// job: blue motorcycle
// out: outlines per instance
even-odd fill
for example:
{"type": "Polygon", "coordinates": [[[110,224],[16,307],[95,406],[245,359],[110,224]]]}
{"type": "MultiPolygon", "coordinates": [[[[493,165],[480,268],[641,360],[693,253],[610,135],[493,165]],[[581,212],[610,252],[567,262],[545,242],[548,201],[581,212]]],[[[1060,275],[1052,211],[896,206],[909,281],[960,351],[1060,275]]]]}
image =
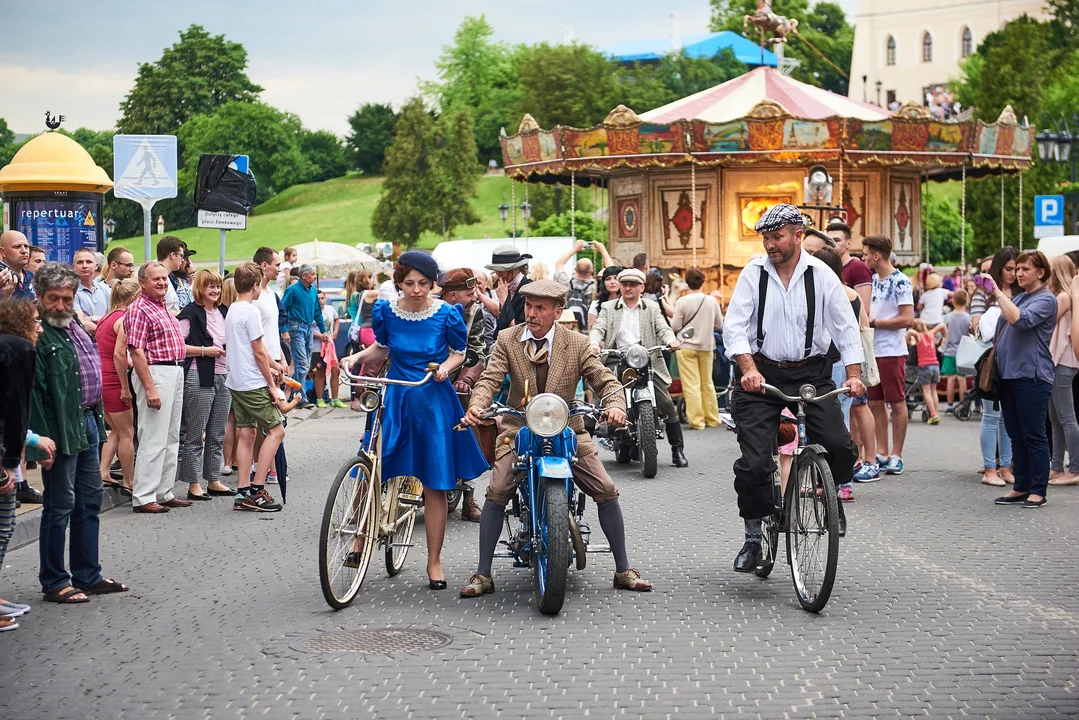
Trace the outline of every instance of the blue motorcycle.
{"type": "Polygon", "coordinates": [[[569,566],[575,562],[577,570],[584,570],[588,552],[610,552],[609,546],[589,545],[590,531],[584,520],[585,494],[580,492],[575,499],[572,466],[578,447],[577,433],[569,426],[570,417],[591,416],[598,419],[603,408],[578,401],[572,409],[559,395],[545,393],[533,397],[521,410],[495,403],[483,414],[487,419],[506,414],[522,418],[526,424],[516,433],[514,447],[517,460],[515,469],[518,492],[506,509],[507,539],[500,542],[507,548],[494,556],[512,559],[515,567],[531,567],[536,574],[535,598],[538,609],[544,614],[557,614],[564,604],[569,566]]]}

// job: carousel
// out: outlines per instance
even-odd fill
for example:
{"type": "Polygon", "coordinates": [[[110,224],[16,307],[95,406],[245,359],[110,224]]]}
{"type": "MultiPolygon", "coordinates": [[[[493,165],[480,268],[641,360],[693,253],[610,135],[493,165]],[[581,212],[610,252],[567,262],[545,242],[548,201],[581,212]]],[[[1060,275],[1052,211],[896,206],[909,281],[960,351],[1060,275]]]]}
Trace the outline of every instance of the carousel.
{"type": "Polygon", "coordinates": [[[516,135],[501,138],[505,172],[527,190],[528,183],[543,182],[604,189],[609,219],[607,240],[611,255],[625,261],[644,251],[653,265],[665,268],[695,266],[705,269],[711,288],[730,289],[747,260],[761,251],[760,236],[752,230],[763,209],[782,201],[801,207],[810,225],[822,225],[835,216],[850,225],[856,249],[867,234],[889,235],[901,264],[914,264],[925,259],[928,248],[923,247],[923,187],[932,181],[962,180],[964,216],[966,178],[995,174],[1004,175],[1020,174],[1030,165],[1034,127],[1019,123],[1009,106],[993,124],[973,120],[943,121],[931,118],[925,108],[909,103],[893,113],[797,81],[769,67],[760,67],[732,80],[640,115],[620,104],[600,125],[586,129],[558,126],[545,131],[526,114],[516,135]]]}

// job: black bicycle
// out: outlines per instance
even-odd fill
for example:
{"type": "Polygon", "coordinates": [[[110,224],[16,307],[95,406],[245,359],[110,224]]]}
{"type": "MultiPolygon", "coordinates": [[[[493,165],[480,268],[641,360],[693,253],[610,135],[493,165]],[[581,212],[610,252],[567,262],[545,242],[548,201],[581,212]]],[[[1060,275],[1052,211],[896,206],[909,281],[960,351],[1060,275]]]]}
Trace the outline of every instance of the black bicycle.
{"type": "Polygon", "coordinates": [[[804,610],[816,613],[824,608],[831,594],[837,570],[839,546],[838,522],[839,502],[831,471],[825,460],[826,451],[822,446],[806,443],[805,422],[805,408],[808,403],[826,401],[840,394],[849,393],[849,388],[843,387],[818,396],[815,386],[808,384],[801,386],[797,397],[787,395],[777,388],[766,383],[762,386],[765,391],[790,403],[798,403],[798,412],[794,421],[785,418],[782,422],[796,424],[798,447],[793,456],[788,482],[783,486],[777,440],[773,440],[772,450],[776,468],[773,478],[776,511],[762,521],[762,556],[754,574],[762,578],[768,577],[776,562],[780,532],[786,535],[787,561],[791,568],[792,581],[800,604],[804,610]]]}

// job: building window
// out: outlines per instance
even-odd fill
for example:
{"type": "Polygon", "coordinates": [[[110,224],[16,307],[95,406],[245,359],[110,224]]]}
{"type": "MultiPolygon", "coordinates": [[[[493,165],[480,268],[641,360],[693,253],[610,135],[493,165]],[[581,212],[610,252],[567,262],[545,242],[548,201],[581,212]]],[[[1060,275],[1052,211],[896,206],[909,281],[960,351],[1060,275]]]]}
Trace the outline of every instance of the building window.
{"type": "Polygon", "coordinates": [[[972,33],[968,26],[963,29],[961,44],[961,57],[965,58],[973,53],[973,40],[972,33]]]}
{"type": "Polygon", "coordinates": [[[933,61],[933,42],[931,34],[928,32],[923,33],[922,46],[922,61],[927,63],[933,61]]]}
{"type": "Polygon", "coordinates": [[[889,36],[886,45],[886,64],[893,67],[896,63],[896,43],[894,37],[889,36]]]}

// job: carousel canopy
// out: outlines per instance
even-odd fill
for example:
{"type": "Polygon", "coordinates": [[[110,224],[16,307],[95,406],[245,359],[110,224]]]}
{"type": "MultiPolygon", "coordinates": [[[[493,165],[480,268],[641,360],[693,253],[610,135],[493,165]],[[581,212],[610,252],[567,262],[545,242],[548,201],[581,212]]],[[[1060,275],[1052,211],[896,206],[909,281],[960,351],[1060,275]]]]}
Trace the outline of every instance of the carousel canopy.
{"type": "Polygon", "coordinates": [[[770,68],[760,67],[732,80],[642,114],[641,120],[652,123],[668,123],[684,119],[692,119],[718,123],[739,119],[747,115],[764,99],[778,103],[790,114],[799,118],[818,120],[838,116],[847,118],[874,121],[887,119],[892,113],[875,105],[858,102],[823,89],[797,81],[770,68]]]}
{"type": "Polygon", "coordinates": [[[950,122],[933,119],[925,108],[909,102],[894,114],[788,78],[769,68],[758,68],[743,76],[640,116],[620,104],[600,125],[586,129],[558,126],[545,131],[526,113],[516,135],[501,138],[505,171],[512,177],[533,182],[603,184],[612,171],[622,168],[767,165],[806,166],[823,162],[840,162],[852,166],[914,166],[937,178],[958,177],[964,169],[969,176],[1025,170],[1030,164],[1035,128],[1019,123],[1009,105],[994,123],[978,121],[950,122]]]}
{"type": "MultiPolygon", "coordinates": [[[[686,36],[681,39],[681,51],[689,58],[711,58],[724,49],[731,49],[738,60],[747,65],[754,66],[765,65],[775,67],[778,63],[777,55],[768,50],[764,50],[756,43],[739,34],[729,31],[686,36]]],[[[670,37],[645,40],[627,41],[600,48],[600,52],[618,62],[641,62],[658,61],[673,51],[672,42],[670,37]]]]}

